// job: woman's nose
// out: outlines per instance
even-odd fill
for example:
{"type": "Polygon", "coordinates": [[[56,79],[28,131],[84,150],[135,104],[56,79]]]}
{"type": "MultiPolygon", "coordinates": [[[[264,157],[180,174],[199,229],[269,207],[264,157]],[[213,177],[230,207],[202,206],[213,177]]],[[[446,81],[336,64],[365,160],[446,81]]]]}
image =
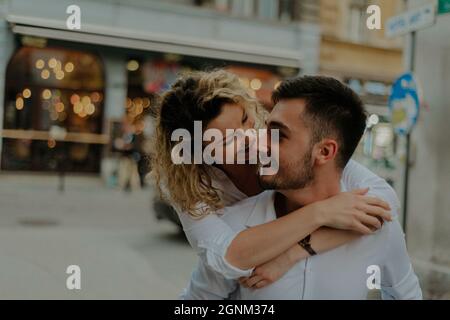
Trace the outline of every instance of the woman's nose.
{"type": "Polygon", "coordinates": [[[255,120],[254,119],[250,119],[249,122],[249,127],[250,129],[254,129],[255,127],[255,120]]]}

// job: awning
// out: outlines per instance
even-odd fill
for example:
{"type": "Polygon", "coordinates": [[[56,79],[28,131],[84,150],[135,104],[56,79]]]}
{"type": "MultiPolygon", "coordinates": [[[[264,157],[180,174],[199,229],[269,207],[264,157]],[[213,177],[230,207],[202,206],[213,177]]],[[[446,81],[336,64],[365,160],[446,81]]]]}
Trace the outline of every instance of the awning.
{"type": "Polygon", "coordinates": [[[127,29],[89,25],[82,25],[81,30],[72,31],[65,28],[64,23],[60,21],[12,15],[8,15],[6,20],[11,24],[12,31],[17,34],[27,35],[52,39],[132,49],[185,55],[217,59],[297,68],[301,67],[301,55],[298,51],[251,45],[247,45],[240,43],[193,38],[150,32],[145,32],[127,29]]]}

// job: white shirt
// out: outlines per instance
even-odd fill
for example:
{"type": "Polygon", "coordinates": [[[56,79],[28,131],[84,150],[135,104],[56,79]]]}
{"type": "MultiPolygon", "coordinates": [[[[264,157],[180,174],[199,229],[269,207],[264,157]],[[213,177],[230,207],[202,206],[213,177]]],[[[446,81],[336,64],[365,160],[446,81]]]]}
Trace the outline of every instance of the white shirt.
{"type": "MultiPolygon", "coordinates": [[[[373,235],[367,236],[328,252],[299,262],[277,282],[263,289],[255,290],[239,287],[237,280],[227,280],[223,276],[212,270],[200,259],[198,269],[194,271],[192,278],[186,291],[183,296],[184,299],[222,299],[227,298],[237,289],[237,294],[233,297],[245,300],[264,300],[283,299],[287,300],[306,299],[342,299],[363,300],[368,296],[369,290],[366,283],[369,276],[367,272],[370,266],[378,266],[380,272],[382,299],[421,299],[422,295],[419,283],[411,265],[407,252],[402,231],[399,224],[396,220],[384,225],[382,229],[373,235]]],[[[241,231],[249,227],[272,221],[276,218],[273,202],[274,193],[269,191],[255,197],[247,199],[232,207],[226,209],[223,218],[235,231],[241,231]]]]}
{"type": "MultiPolygon", "coordinates": [[[[201,258],[204,258],[207,265],[214,270],[224,275],[229,279],[237,279],[241,277],[249,276],[253,271],[253,269],[246,270],[242,270],[233,266],[226,261],[225,256],[228,248],[232,241],[239,233],[232,229],[222,218],[223,209],[216,214],[213,213],[201,219],[194,219],[189,214],[176,210],[182,224],[186,237],[190,244],[201,258]]],[[[221,199],[225,207],[229,207],[243,200],[249,198],[235,186],[223,171],[214,167],[210,167],[210,172],[212,180],[212,186],[220,191],[221,199]]]]}
{"type": "MultiPolygon", "coordinates": [[[[393,222],[386,223],[380,231],[373,235],[365,237],[326,253],[308,259],[298,263],[277,282],[263,289],[253,290],[240,287],[236,281],[212,268],[205,255],[201,256],[197,268],[194,272],[187,288],[181,297],[185,299],[222,299],[230,297],[247,300],[284,299],[292,300],[299,299],[366,299],[369,290],[367,286],[368,272],[368,266],[378,266],[380,271],[382,299],[421,299],[422,295],[418,280],[413,270],[407,253],[403,233],[397,220],[393,222]]],[[[236,234],[247,228],[275,220],[276,216],[273,203],[274,192],[267,191],[255,197],[246,199],[231,207],[226,208],[220,218],[232,228],[236,234]]],[[[371,187],[371,194],[386,200],[392,206],[394,218],[399,208],[398,200],[394,192],[386,182],[373,174],[367,174],[368,169],[358,172],[361,166],[357,165],[355,174],[344,175],[341,184],[342,191],[348,190],[348,184],[353,189],[367,186],[371,187]],[[358,176],[359,182],[351,181],[354,176],[358,176]]]]}
{"type": "MultiPolygon", "coordinates": [[[[228,223],[223,220],[222,211],[217,214],[211,214],[201,219],[194,219],[186,213],[177,211],[187,238],[190,244],[201,258],[203,258],[208,267],[221,274],[228,279],[238,279],[241,277],[246,277],[252,274],[253,269],[246,270],[242,270],[233,266],[226,261],[225,257],[228,247],[239,232],[230,227],[228,223]]],[[[389,187],[385,181],[357,162],[351,160],[343,171],[342,178],[342,185],[348,190],[370,187],[369,194],[376,195],[381,191],[389,187]]],[[[225,207],[231,206],[243,200],[248,198],[245,194],[241,192],[221,170],[212,167],[211,171],[213,186],[221,191],[221,197],[225,207]]],[[[382,199],[396,206],[399,206],[398,200],[394,192],[383,192],[384,197],[382,199]]]]}

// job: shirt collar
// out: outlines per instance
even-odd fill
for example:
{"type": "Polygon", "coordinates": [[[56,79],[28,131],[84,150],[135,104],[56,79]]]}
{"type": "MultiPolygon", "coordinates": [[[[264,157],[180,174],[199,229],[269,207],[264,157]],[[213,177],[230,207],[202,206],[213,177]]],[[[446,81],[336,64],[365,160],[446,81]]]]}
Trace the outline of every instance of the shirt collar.
{"type": "MultiPolygon", "coordinates": [[[[255,197],[255,201],[256,203],[247,220],[246,221],[245,225],[247,228],[252,227],[266,223],[277,219],[276,213],[274,205],[274,201],[276,193],[275,191],[266,191],[255,197]]],[[[340,184],[341,192],[347,192],[346,187],[342,179],[341,178],[340,184]]]]}
{"type": "Polygon", "coordinates": [[[276,220],[276,214],[274,206],[274,199],[276,192],[274,191],[266,191],[255,197],[255,205],[248,218],[245,224],[246,227],[252,227],[276,220]]]}

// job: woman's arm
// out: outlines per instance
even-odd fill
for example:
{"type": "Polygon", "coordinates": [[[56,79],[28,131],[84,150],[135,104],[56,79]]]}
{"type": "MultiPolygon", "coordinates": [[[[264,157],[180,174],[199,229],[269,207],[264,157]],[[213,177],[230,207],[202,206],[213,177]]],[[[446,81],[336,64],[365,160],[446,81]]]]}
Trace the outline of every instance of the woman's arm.
{"type": "MultiPolygon", "coordinates": [[[[250,277],[242,277],[240,280],[241,285],[248,288],[252,288],[261,289],[275,282],[291,269],[296,263],[309,257],[310,255],[301,246],[297,244],[288,249],[288,250],[274,259],[256,268],[250,277]]],[[[313,249],[319,254],[331,250],[360,238],[362,235],[352,231],[339,230],[323,227],[312,233],[310,242],[313,249]]]]}
{"type": "MultiPolygon", "coordinates": [[[[250,277],[244,277],[240,279],[242,285],[247,287],[262,288],[272,283],[283,276],[291,267],[301,260],[306,259],[309,255],[305,250],[298,245],[294,245],[282,254],[268,262],[262,264],[256,268],[250,277]]],[[[357,189],[363,186],[370,186],[370,195],[382,198],[388,202],[390,207],[393,208],[392,215],[397,215],[398,199],[393,189],[388,185],[386,181],[355,161],[351,160],[344,170],[342,180],[347,190],[357,189]]],[[[317,253],[322,253],[336,248],[359,238],[361,235],[356,232],[336,230],[328,228],[321,228],[312,234],[311,241],[311,245],[317,253]]]]}
{"type": "Polygon", "coordinates": [[[378,220],[370,215],[380,216],[385,219],[389,219],[388,205],[379,199],[360,195],[368,189],[354,193],[343,193],[329,199],[306,206],[284,217],[265,224],[247,229],[239,233],[233,230],[228,224],[215,214],[211,214],[201,220],[196,220],[184,213],[179,213],[183,228],[189,242],[199,255],[203,255],[208,266],[213,270],[221,274],[227,279],[238,279],[242,277],[249,277],[255,267],[270,261],[289,249],[306,236],[322,226],[354,230],[364,234],[371,232],[364,224],[379,224],[378,220]]]}
{"type": "Polygon", "coordinates": [[[388,204],[376,198],[364,196],[369,190],[356,190],[352,193],[342,193],[329,199],[306,206],[272,222],[250,228],[237,235],[228,248],[225,258],[231,265],[241,269],[249,269],[263,264],[275,258],[316,230],[323,226],[354,231],[363,234],[371,234],[370,226],[378,230],[381,226],[381,222],[376,217],[391,220],[390,214],[386,211],[390,209],[388,204]]]}

